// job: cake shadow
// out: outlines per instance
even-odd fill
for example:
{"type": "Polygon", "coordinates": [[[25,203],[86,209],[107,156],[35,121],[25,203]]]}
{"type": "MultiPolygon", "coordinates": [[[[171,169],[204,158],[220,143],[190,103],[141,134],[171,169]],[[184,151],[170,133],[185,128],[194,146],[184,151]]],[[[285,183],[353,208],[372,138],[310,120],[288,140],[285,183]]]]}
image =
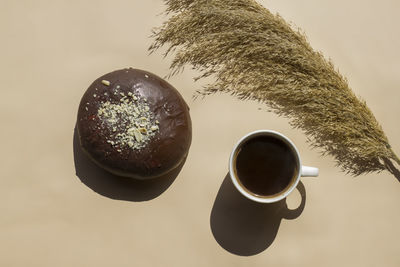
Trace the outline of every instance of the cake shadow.
{"type": "Polygon", "coordinates": [[[86,154],[82,149],[80,145],[79,137],[76,126],[74,130],[73,143],[74,165],[75,165],[76,175],[80,180],[84,184],[95,192],[101,195],[112,199],[138,202],[151,200],[157,197],[167,190],[174,181],[180,172],[186,160],[186,157],[179,166],[170,172],[160,177],[147,180],[139,180],[126,177],[121,177],[110,173],[96,165],[86,154]]]}
{"type": "Polygon", "coordinates": [[[292,220],[300,216],[304,209],[306,200],[306,193],[304,185],[300,180],[297,189],[301,195],[301,203],[297,209],[293,210],[288,209],[285,199],[275,203],[269,204],[258,203],[250,200],[241,195],[234,186],[228,173],[224,179],[218,193],[211,212],[210,221],[210,225],[213,236],[220,246],[229,252],[241,256],[250,256],[258,254],[267,249],[274,241],[277,235],[281,221],[283,218],[292,220]]]}

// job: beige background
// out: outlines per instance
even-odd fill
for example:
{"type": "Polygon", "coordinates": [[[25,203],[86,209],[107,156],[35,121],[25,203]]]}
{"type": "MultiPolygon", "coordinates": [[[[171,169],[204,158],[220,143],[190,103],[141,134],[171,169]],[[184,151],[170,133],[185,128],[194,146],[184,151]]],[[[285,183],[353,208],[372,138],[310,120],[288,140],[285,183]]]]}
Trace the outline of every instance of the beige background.
{"type": "MultiPolygon", "coordinates": [[[[88,163],[73,145],[73,137],[77,108],[83,92],[95,78],[110,71],[130,66],[147,70],[162,76],[167,75],[170,58],[163,59],[161,51],[148,56],[151,28],[159,25],[165,18],[159,15],[164,8],[162,0],[67,1],[57,0],[16,1],[2,0],[0,12],[0,78],[1,84],[0,117],[3,124],[0,134],[1,146],[0,163],[0,266],[400,266],[400,183],[387,172],[354,178],[339,171],[331,157],[320,157],[319,152],[309,148],[302,133],[289,127],[287,121],[265,111],[263,106],[250,102],[241,102],[226,95],[219,95],[192,102],[192,93],[207,81],[193,82],[193,72],[187,71],[169,80],[182,94],[190,106],[193,125],[193,140],[189,156],[184,167],[173,183],[145,185],[114,180],[88,163]],[[306,164],[320,167],[320,178],[303,179],[306,201],[300,216],[292,220],[280,219],[285,203],[270,207],[260,206],[239,199],[226,178],[228,157],[233,144],[247,132],[262,128],[280,130],[296,143],[306,164]]],[[[364,98],[382,125],[396,152],[400,153],[399,101],[400,65],[399,2],[394,0],[368,1],[269,0],[262,3],[306,31],[313,46],[334,60],[341,72],[347,76],[356,93],[364,98]]],[[[302,198],[297,191],[288,198],[288,207],[296,208],[302,198]]]]}

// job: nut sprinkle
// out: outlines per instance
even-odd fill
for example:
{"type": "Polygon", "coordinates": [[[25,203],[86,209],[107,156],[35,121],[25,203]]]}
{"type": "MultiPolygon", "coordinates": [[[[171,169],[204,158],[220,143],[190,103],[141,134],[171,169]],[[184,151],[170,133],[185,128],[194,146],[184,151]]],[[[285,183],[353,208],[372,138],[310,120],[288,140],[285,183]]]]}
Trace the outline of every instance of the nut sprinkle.
{"type": "Polygon", "coordinates": [[[102,125],[109,130],[110,135],[107,139],[107,143],[118,148],[117,152],[123,147],[128,147],[132,149],[142,149],[148,142],[159,130],[159,128],[156,124],[155,117],[148,104],[145,98],[130,92],[126,95],[121,92],[121,97],[119,103],[112,103],[108,101],[101,102],[100,106],[97,111],[97,115],[101,121],[102,125]]]}

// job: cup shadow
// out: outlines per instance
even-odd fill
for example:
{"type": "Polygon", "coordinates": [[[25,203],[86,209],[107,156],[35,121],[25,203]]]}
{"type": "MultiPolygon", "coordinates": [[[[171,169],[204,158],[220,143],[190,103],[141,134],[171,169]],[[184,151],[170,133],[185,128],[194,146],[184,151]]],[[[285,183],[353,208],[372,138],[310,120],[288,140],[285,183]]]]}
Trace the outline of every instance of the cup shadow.
{"type": "Polygon", "coordinates": [[[301,195],[301,204],[297,209],[293,210],[288,209],[285,199],[275,203],[269,204],[258,203],[250,200],[241,195],[234,186],[228,172],[219,190],[211,212],[210,221],[211,230],[215,239],[219,244],[222,247],[230,253],[242,256],[248,256],[255,255],[265,250],[272,244],[276,237],[281,221],[283,218],[292,220],[300,216],[305,207],[306,195],[304,184],[300,181],[297,187],[301,195]]]}
{"type": "Polygon", "coordinates": [[[183,166],[186,160],[186,159],[176,168],[170,172],[158,178],[147,180],[138,180],[126,177],[121,177],[110,173],[97,166],[85,153],[81,148],[78,134],[76,126],[74,130],[73,143],[74,165],[75,165],[76,175],[80,180],[84,184],[95,192],[101,195],[112,199],[138,202],[151,200],[157,197],[167,190],[177,177],[183,166]]]}

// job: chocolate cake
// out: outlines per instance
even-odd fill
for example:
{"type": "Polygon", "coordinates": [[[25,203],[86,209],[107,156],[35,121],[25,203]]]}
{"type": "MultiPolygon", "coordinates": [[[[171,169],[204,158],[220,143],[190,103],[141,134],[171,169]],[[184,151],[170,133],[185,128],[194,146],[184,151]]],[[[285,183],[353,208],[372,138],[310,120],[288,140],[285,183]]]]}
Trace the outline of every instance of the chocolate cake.
{"type": "Polygon", "coordinates": [[[142,179],[148,179],[158,177],[171,171],[179,165],[186,157],[191,143],[191,121],[189,113],[189,108],[177,90],[163,79],[147,71],[129,68],[108,73],[93,82],[82,97],[78,111],[77,126],[81,146],[91,159],[101,167],[116,175],[142,179]]]}

